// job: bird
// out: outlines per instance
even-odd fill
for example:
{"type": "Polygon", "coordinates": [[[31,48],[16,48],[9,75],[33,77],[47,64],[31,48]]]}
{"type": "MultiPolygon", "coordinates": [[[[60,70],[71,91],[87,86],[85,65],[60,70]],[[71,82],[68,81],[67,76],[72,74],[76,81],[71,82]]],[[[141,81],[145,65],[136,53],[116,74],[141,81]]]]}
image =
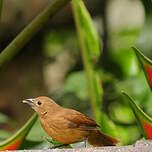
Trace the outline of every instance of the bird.
{"type": "Polygon", "coordinates": [[[67,108],[65,108],[57,104],[55,101],[48,97],[44,96],[39,96],[41,97],[32,98],[21,101],[24,103],[26,103],[31,106],[30,107],[34,109],[34,110],[38,115],[40,119],[40,122],[42,127],[51,138],[56,141],[65,145],[67,145],[83,141],[88,141],[89,144],[95,147],[104,146],[115,146],[118,142],[118,140],[100,131],[100,127],[94,120],[90,118],[86,115],[73,109],[67,108]]]}

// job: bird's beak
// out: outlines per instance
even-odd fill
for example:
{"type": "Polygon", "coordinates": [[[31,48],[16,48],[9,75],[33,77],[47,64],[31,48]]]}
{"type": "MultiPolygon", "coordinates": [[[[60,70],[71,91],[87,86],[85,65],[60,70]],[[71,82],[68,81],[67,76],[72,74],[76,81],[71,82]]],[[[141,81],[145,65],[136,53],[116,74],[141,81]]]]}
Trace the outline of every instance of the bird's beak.
{"type": "Polygon", "coordinates": [[[23,100],[22,102],[27,104],[31,106],[32,107],[34,107],[34,99],[25,99],[27,100],[23,100]]]}

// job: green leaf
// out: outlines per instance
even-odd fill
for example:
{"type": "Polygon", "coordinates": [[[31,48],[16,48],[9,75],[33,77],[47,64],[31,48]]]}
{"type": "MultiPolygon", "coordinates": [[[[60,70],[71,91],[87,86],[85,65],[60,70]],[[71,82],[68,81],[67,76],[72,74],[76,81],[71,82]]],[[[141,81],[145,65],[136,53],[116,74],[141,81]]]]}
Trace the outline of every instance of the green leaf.
{"type": "Polygon", "coordinates": [[[38,149],[41,145],[43,142],[44,141],[32,141],[25,139],[20,146],[20,149],[38,149]]]}
{"type": "Polygon", "coordinates": [[[99,39],[98,34],[94,26],[94,22],[93,24],[91,17],[82,0],[73,0],[72,3],[73,10],[76,24],[78,32],[80,44],[81,45],[81,49],[85,50],[88,56],[88,57],[93,64],[94,60],[98,60],[98,59],[100,55],[100,50],[99,39]]]}
{"type": "Polygon", "coordinates": [[[130,97],[127,93],[123,92],[122,92],[129,100],[130,107],[131,107],[137,119],[137,121],[141,129],[142,133],[143,134],[145,138],[150,139],[152,139],[152,118],[151,118],[144,112],[142,110],[135,102],[133,98],[130,97]]]}
{"type": "Polygon", "coordinates": [[[101,51],[100,50],[100,44],[98,34],[94,26],[94,24],[89,13],[88,12],[82,0],[72,0],[72,8],[73,10],[76,27],[77,28],[78,38],[81,50],[82,58],[87,79],[88,83],[88,88],[92,106],[94,116],[97,123],[101,125],[101,127],[102,131],[108,134],[115,135],[115,129],[113,128],[114,124],[101,112],[102,107],[102,102],[103,92],[101,84],[100,76],[97,70],[96,69],[96,63],[97,63],[100,56],[101,51]]]}
{"type": "Polygon", "coordinates": [[[35,122],[37,118],[37,116],[35,113],[22,128],[16,133],[6,140],[4,140],[4,141],[0,143],[0,150],[15,150],[19,149],[25,138],[31,129],[35,122]]]}
{"type": "Polygon", "coordinates": [[[78,37],[81,49],[82,57],[86,73],[88,81],[89,93],[91,98],[93,110],[95,118],[98,122],[100,122],[101,114],[101,107],[102,95],[102,91],[100,79],[98,74],[95,70],[95,64],[94,64],[98,59],[100,55],[99,39],[98,36],[97,31],[96,31],[90,16],[85,6],[81,0],[73,0],[72,2],[72,6],[75,19],[75,21],[78,33],[78,37]]]}
{"type": "Polygon", "coordinates": [[[115,52],[111,54],[113,54],[112,57],[114,61],[118,66],[120,70],[121,73],[122,71],[122,75],[126,77],[131,76],[137,75],[139,71],[138,61],[137,61],[136,57],[130,48],[128,49],[129,48],[124,48],[120,49],[120,48],[117,50],[112,52],[115,52]]]}
{"type": "Polygon", "coordinates": [[[106,133],[114,137],[119,137],[119,135],[117,131],[117,129],[114,123],[110,120],[106,114],[102,112],[102,118],[101,122],[102,122],[100,125],[101,131],[106,133]]]}
{"type": "Polygon", "coordinates": [[[140,50],[135,47],[132,47],[135,52],[138,59],[141,64],[142,67],[144,71],[146,77],[149,85],[152,91],[152,62],[148,57],[144,56],[144,55],[140,50]]]}

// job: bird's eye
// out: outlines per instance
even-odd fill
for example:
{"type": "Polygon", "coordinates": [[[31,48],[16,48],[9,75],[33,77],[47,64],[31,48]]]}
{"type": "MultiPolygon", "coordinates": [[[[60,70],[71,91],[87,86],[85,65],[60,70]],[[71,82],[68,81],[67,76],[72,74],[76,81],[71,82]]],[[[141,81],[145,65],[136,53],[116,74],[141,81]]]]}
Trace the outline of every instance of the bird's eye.
{"type": "Polygon", "coordinates": [[[39,101],[36,103],[40,106],[42,104],[41,101],[39,101]]]}

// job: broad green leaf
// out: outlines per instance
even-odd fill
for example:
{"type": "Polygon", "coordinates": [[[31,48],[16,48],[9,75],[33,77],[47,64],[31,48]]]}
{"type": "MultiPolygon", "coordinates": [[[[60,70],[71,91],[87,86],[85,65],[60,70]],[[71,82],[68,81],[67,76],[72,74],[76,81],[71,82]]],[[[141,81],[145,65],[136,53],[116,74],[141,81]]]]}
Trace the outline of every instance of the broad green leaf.
{"type": "Polygon", "coordinates": [[[130,97],[127,93],[123,92],[122,92],[129,100],[130,107],[131,107],[137,119],[137,121],[140,127],[145,138],[150,139],[152,139],[152,118],[150,117],[144,112],[142,110],[135,102],[133,98],[130,97]]]}
{"type": "Polygon", "coordinates": [[[151,89],[152,89],[152,62],[148,57],[144,56],[144,55],[140,50],[135,47],[132,47],[134,50],[138,59],[141,64],[143,69],[148,82],[151,89]]]}
{"type": "Polygon", "coordinates": [[[25,139],[20,146],[19,149],[38,149],[43,148],[43,141],[33,141],[25,139]]]}
{"type": "Polygon", "coordinates": [[[37,118],[37,116],[35,113],[22,128],[16,133],[9,138],[0,143],[0,150],[15,150],[19,149],[25,138],[31,129],[35,122],[37,118]]]}
{"type": "Polygon", "coordinates": [[[77,28],[80,45],[81,49],[85,50],[86,54],[90,60],[90,61],[93,65],[94,61],[97,61],[100,55],[100,46],[98,34],[96,30],[93,22],[82,0],[73,0],[72,3],[73,10],[76,24],[77,28]]]}
{"type": "Polygon", "coordinates": [[[115,137],[116,137],[120,138],[119,137],[118,131],[114,123],[110,120],[106,114],[102,112],[101,125],[100,123],[101,130],[102,132],[106,132],[105,133],[115,137]]]}

